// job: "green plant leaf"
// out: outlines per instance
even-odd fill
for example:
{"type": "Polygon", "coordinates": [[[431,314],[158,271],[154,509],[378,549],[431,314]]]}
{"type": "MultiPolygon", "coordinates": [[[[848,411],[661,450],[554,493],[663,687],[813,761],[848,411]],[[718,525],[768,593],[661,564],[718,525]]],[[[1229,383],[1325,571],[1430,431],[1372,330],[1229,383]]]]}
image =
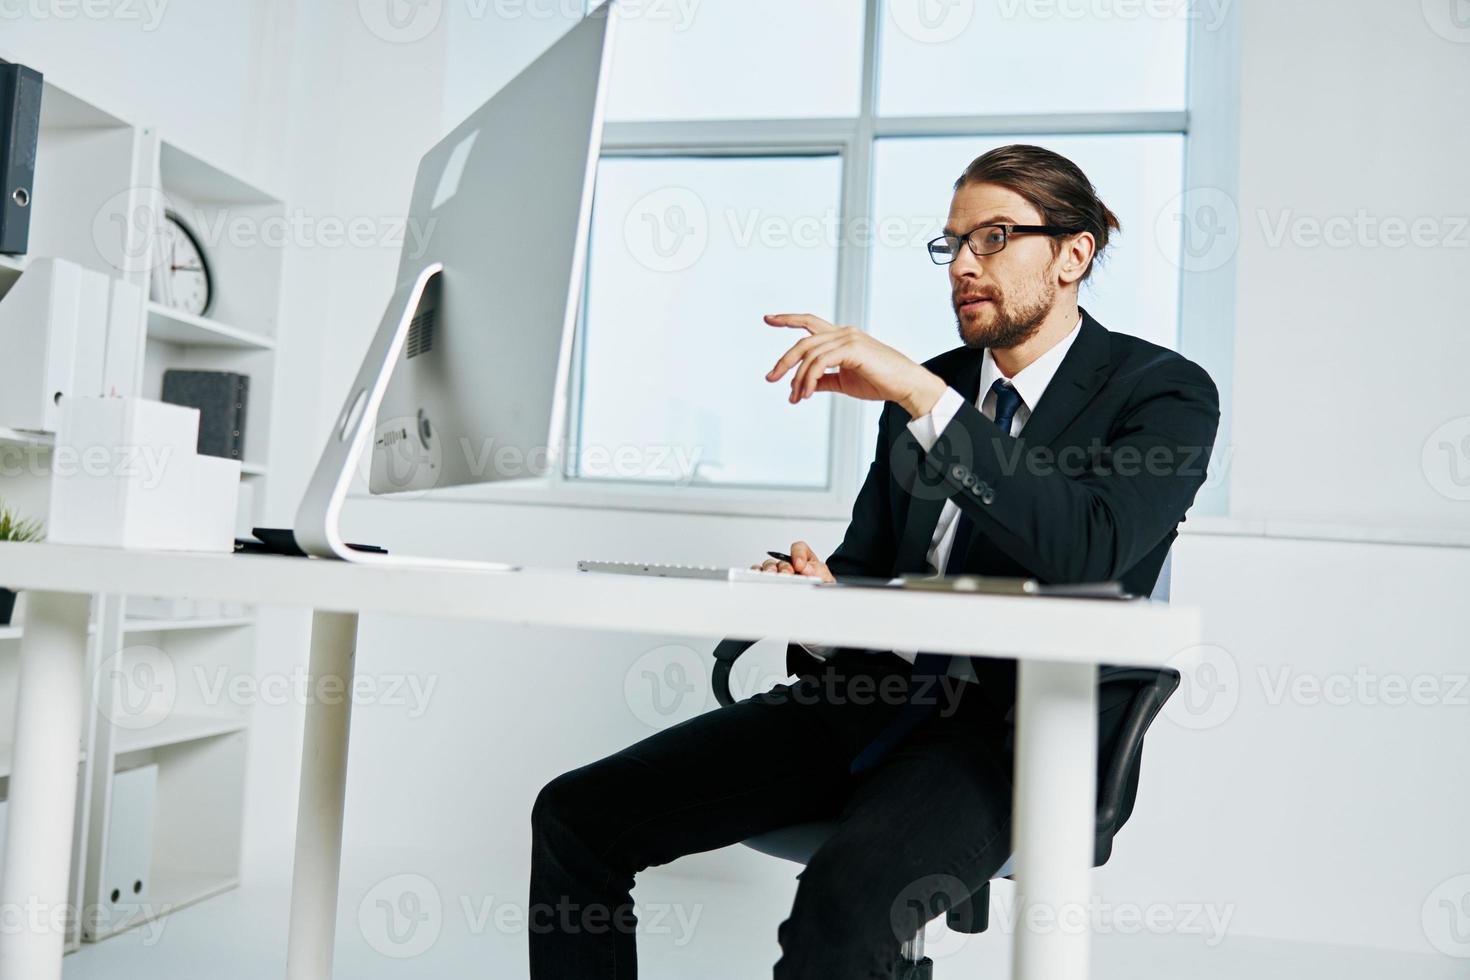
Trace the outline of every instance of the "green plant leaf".
{"type": "Polygon", "coordinates": [[[0,501],[0,542],[15,542],[20,543],[43,541],[44,529],[41,522],[24,518],[9,506],[0,501]]]}

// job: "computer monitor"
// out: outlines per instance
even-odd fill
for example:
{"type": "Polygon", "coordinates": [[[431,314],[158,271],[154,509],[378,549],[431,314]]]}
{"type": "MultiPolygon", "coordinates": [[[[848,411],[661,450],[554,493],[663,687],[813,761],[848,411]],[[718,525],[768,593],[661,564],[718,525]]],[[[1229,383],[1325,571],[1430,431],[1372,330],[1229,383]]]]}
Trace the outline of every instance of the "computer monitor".
{"type": "Polygon", "coordinates": [[[402,557],[365,554],[346,547],[339,533],[340,508],[371,442],[370,491],[394,493],[543,475],[559,456],[575,322],[580,299],[596,162],[601,141],[603,101],[615,15],[611,1],[588,16],[422,157],[408,214],[417,235],[405,235],[395,290],[333,429],[295,520],[296,542],[310,555],[362,561],[406,561],[402,557]]]}

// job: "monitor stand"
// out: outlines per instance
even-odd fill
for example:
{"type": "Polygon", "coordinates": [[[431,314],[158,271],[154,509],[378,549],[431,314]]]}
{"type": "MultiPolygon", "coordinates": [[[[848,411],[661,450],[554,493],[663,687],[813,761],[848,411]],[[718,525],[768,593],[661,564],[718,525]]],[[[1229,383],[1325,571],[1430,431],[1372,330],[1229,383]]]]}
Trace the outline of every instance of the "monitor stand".
{"type": "Polygon", "coordinates": [[[431,282],[445,271],[442,262],[426,265],[415,278],[398,283],[329,437],[295,518],[294,533],[298,546],[312,557],[344,560],[360,564],[448,567],[494,571],[516,571],[517,565],[366,552],[351,548],[340,535],[340,516],[352,479],[363,457],[393,370],[400,357],[414,315],[431,282]]]}

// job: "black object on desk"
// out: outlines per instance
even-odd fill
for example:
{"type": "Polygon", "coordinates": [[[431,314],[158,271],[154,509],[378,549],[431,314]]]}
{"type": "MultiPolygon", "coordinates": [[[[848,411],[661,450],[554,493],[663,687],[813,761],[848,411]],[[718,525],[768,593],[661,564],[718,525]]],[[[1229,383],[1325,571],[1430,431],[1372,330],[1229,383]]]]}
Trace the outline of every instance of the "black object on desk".
{"type": "MultiPolygon", "coordinates": [[[[235,543],[235,553],[266,554],[295,557],[310,557],[296,542],[293,529],[252,527],[253,539],[236,538],[235,543]]],[[[378,546],[348,543],[347,548],[360,552],[378,554],[388,554],[387,550],[378,546]]]]}
{"type": "Polygon", "coordinates": [[[1138,598],[1127,593],[1118,581],[1060,584],[1043,584],[1033,579],[993,576],[960,575],[940,577],[906,576],[894,579],[885,579],[861,577],[841,577],[837,584],[850,587],[896,589],[952,593],[1122,600],[1138,598]]]}
{"type": "Polygon", "coordinates": [[[242,460],[249,384],[249,376],[229,372],[170,369],[163,373],[162,401],[195,408],[201,412],[197,449],[200,453],[235,460],[242,460]]]}
{"type": "Polygon", "coordinates": [[[0,60],[0,195],[0,253],[20,255],[27,252],[33,189],[37,155],[44,76],[32,69],[0,60]]]}

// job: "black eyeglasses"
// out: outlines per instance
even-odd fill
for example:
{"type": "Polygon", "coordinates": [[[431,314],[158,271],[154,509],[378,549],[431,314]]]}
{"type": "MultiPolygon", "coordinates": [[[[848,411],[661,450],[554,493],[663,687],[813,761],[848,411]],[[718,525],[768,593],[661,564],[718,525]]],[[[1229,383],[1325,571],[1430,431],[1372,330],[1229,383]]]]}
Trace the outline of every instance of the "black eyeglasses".
{"type": "Polygon", "coordinates": [[[1005,248],[1011,235],[1020,234],[1040,234],[1052,236],[1063,236],[1077,233],[1079,229],[1070,229],[1044,225],[986,224],[978,227],[963,235],[945,234],[927,243],[927,248],[932,261],[939,265],[950,265],[958,256],[961,243],[966,243],[975,255],[980,256],[997,253],[1005,248]]]}

